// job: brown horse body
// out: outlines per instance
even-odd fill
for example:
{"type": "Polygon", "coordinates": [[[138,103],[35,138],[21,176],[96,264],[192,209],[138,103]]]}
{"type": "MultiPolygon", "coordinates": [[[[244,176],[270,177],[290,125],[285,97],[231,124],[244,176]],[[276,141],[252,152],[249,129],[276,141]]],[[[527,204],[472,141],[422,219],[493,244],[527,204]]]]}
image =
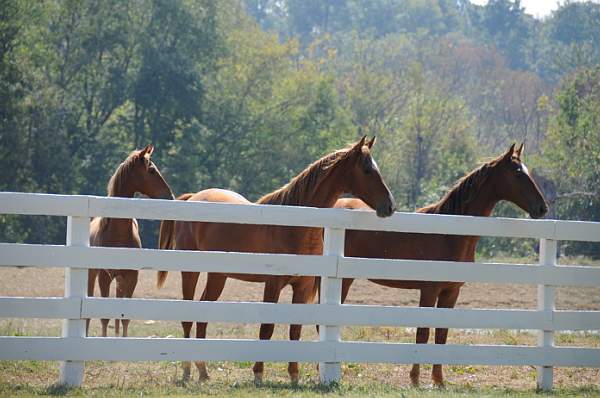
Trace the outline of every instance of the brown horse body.
{"type": "MultiPolygon", "coordinates": [[[[128,157],[117,169],[108,184],[108,196],[132,198],[137,192],[152,198],[173,199],[173,195],[169,187],[150,158],[154,147],[150,145],[142,150],[132,152],[128,157]]],[[[90,246],[141,248],[141,243],[137,220],[133,219],[101,218],[97,217],[93,219],[90,225],[90,246]]],[[[116,297],[132,298],[138,279],[138,271],[122,269],[90,269],[88,273],[88,296],[93,298],[96,278],[99,285],[102,297],[109,297],[111,280],[116,279],[116,297]]],[[[109,319],[102,319],[102,336],[106,338],[109,319]]],[[[123,337],[127,337],[129,320],[122,319],[123,337]]],[[[119,320],[115,319],[115,334],[119,336],[119,320]]],[[[86,335],[89,330],[89,318],[86,325],[86,335]]]]}
{"type": "MultiPolygon", "coordinates": [[[[349,149],[337,151],[313,163],[284,187],[262,198],[256,203],[299,206],[332,207],[341,194],[347,192],[362,198],[376,208],[379,216],[390,216],[394,209],[394,201],[369,153],[374,140],[366,143],[364,138],[349,149]]],[[[225,251],[265,253],[320,255],[323,249],[322,229],[314,228],[194,222],[164,221],[161,226],[160,247],[187,250],[225,251]]],[[[317,290],[316,278],[311,276],[286,276],[208,273],[206,286],[200,301],[216,301],[221,294],[227,278],[233,278],[251,282],[265,283],[263,302],[278,302],[281,290],[287,285],[291,285],[293,292],[292,303],[307,303],[313,301],[317,290]]],[[[218,189],[208,189],[192,195],[187,194],[180,197],[185,200],[251,204],[245,198],[234,192],[218,189]]],[[[193,300],[199,273],[182,272],[182,290],[184,300],[193,300]]],[[[261,324],[260,339],[270,339],[274,329],[274,324],[261,324]]],[[[256,383],[262,382],[263,362],[257,362],[253,369],[256,383]]],[[[293,382],[298,380],[298,364],[292,361],[287,369],[293,382]]],[[[290,340],[299,340],[301,332],[301,325],[290,325],[290,340]]],[[[196,326],[196,338],[205,338],[207,322],[198,322],[196,326]]],[[[195,362],[202,380],[208,377],[205,362],[195,362]]],[[[193,322],[182,322],[184,337],[189,338],[193,322]]],[[[184,382],[190,377],[190,363],[184,363],[184,382]]],[[[158,287],[164,283],[167,273],[161,270],[158,276],[158,287]]]]}
{"type": "MultiPolygon", "coordinates": [[[[507,152],[498,158],[481,166],[464,177],[437,203],[418,210],[419,213],[482,216],[489,216],[497,203],[502,200],[510,201],[529,213],[534,219],[543,216],[547,211],[547,206],[535,183],[528,174],[527,169],[520,159],[522,145],[516,152],[513,145],[507,152]]],[[[471,262],[475,261],[475,251],[479,236],[469,236],[368,231],[349,230],[346,234],[345,245],[345,255],[349,257],[456,261],[471,262]]],[[[427,307],[450,308],[454,307],[464,282],[442,282],[389,280],[373,279],[372,282],[389,287],[420,290],[419,306],[427,307]]],[[[365,203],[356,199],[340,199],[334,207],[352,209],[370,209],[365,203]]],[[[442,365],[433,365],[432,377],[434,384],[439,386],[443,385],[442,365]]],[[[448,328],[435,328],[435,344],[446,344],[448,328]]],[[[417,328],[416,343],[427,343],[429,336],[429,328],[417,328]]],[[[419,365],[415,363],[410,373],[412,385],[419,385],[419,365]]],[[[342,304],[346,298],[353,279],[344,279],[342,289],[342,304]]]]}

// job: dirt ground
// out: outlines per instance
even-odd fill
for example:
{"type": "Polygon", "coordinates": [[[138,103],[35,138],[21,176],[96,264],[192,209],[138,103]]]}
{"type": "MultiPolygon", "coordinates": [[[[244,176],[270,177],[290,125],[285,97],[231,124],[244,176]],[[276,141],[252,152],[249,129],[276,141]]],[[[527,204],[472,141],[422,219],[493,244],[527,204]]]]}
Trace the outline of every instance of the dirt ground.
{"type": "MultiPolygon", "coordinates": [[[[173,384],[181,374],[180,364],[151,362],[137,363],[125,363],[92,361],[86,364],[86,386],[96,388],[115,384],[134,388],[154,383],[162,388],[173,384]]],[[[535,368],[529,367],[445,366],[445,374],[449,385],[467,388],[474,386],[511,388],[519,390],[531,390],[535,388],[535,368]]],[[[462,308],[536,308],[536,285],[467,284],[463,288],[456,307],[462,308]]],[[[0,296],[63,296],[63,269],[5,268],[0,270],[0,296]]],[[[41,386],[52,384],[57,378],[58,366],[55,362],[5,361],[0,363],[0,382],[10,385],[41,386]]],[[[410,366],[387,364],[350,364],[343,364],[344,377],[358,382],[379,383],[404,388],[408,387],[410,366]]],[[[349,296],[348,303],[414,306],[418,303],[418,291],[387,288],[362,280],[355,282],[349,296]]],[[[460,344],[535,344],[536,336],[528,332],[494,330],[488,331],[450,330],[449,343],[460,344]]],[[[386,328],[345,327],[342,338],[351,340],[414,342],[414,328],[386,328]]],[[[600,310],[600,286],[587,289],[557,288],[557,309],[600,310]]],[[[60,335],[60,320],[29,320],[0,320],[0,335],[60,335]]],[[[180,298],[180,273],[170,273],[164,288],[158,291],[155,286],[156,272],[142,271],[134,297],[155,298],[180,298]]],[[[588,388],[596,389],[600,387],[600,369],[556,368],[555,373],[555,386],[563,388],[588,388]]],[[[211,383],[231,383],[237,380],[251,380],[251,363],[210,363],[211,383]]],[[[229,279],[221,299],[229,301],[261,301],[263,285],[229,279]]],[[[182,336],[178,322],[132,321],[130,328],[131,336],[182,336]]],[[[208,331],[208,338],[256,338],[258,331],[257,325],[211,324],[208,331]]],[[[600,347],[600,335],[593,333],[556,334],[557,344],[600,347]]],[[[287,382],[286,364],[268,364],[269,379],[278,382],[287,382]]],[[[314,364],[302,364],[303,380],[315,382],[319,376],[314,364]]],[[[287,326],[277,325],[274,339],[287,339],[287,326]]],[[[318,339],[313,327],[304,327],[303,339],[318,339]]],[[[422,383],[429,384],[430,367],[424,365],[421,378],[422,383]]],[[[282,294],[280,302],[291,302],[291,290],[288,286],[282,294]]],[[[99,321],[93,321],[91,335],[99,335],[99,321]]],[[[197,299],[204,285],[205,278],[201,277],[196,294],[197,299]]]]}
{"type": "MultiPolygon", "coordinates": [[[[470,283],[462,287],[457,307],[464,308],[479,308],[534,309],[537,305],[537,287],[533,285],[515,284],[470,283]]],[[[42,269],[30,268],[1,268],[0,273],[0,296],[38,296],[42,297],[62,296],[64,291],[64,270],[59,268],[42,269]]],[[[417,306],[419,295],[417,290],[395,289],[377,285],[365,280],[355,280],[346,303],[353,304],[417,306]]],[[[556,308],[574,310],[600,310],[600,286],[587,288],[560,287],[556,290],[556,308]]],[[[170,273],[164,288],[158,290],[155,285],[156,273],[151,271],[141,271],[134,297],[145,298],[166,298],[177,299],[181,298],[181,273],[170,273]]],[[[229,279],[220,300],[225,301],[261,301],[263,285],[229,279]]],[[[279,302],[291,302],[291,287],[285,287],[279,302]]],[[[205,274],[200,277],[195,298],[199,299],[205,282],[205,274]]],[[[110,293],[114,296],[114,282],[110,293]]],[[[99,295],[99,290],[96,286],[96,294],[99,295]]]]}

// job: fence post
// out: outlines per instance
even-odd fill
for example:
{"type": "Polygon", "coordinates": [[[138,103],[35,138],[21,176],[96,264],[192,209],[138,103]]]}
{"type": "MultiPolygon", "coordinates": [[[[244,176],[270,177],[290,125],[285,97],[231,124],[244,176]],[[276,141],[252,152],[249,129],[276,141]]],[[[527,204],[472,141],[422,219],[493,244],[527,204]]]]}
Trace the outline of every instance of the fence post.
{"type": "MultiPolygon", "coordinates": [[[[88,272],[86,269],[72,268],[65,268],[65,287],[64,296],[70,298],[85,298],[87,294],[87,278],[88,272]]],[[[69,216],[67,223],[67,246],[89,246],[90,226],[90,221],[88,217],[75,217],[69,216]]],[[[78,386],[82,384],[84,373],[84,361],[62,361],[60,367],[59,383],[70,386],[78,386]]],[[[62,337],[79,338],[85,338],[85,319],[78,318],[63,320],[62,333],[62,337]]]]}
{"type": "MultiPolygon", "coordinates": [[[[342,279],[334,277],[321,277],[320,294],[321,304],[330,304],[341,305],[342,279]]],[[[344,252],[344,245],[345,233],[344,229],[338,229],[326,228],[324,235],[324,255],[335,256],[343,256],[344,252]]],[[[340,362],[325,362],[319,364],[320,379],[321,383],[328,384],[335,382],[339,382],[341,378],[341,366],[340,362]]],[[[320,325],[320,341],[340,342],[340,326],[320,325]]]]}
{"type": "MultiPolygon", "coordinates": [[[[557,262],[557,241],[548,239],[540,239],[539,258],[540,266],[545,267],[554,267],[557,262]]],[[[546,285],[538,285],[538,310],[546,312],[547,317],[551,318],[555,305],[555,287],[546,285]]],[[[537,366],[537,388],[546,391],[551,390],[553,385],[553,366],[537,366]]],[[[553,330],[539,330],[537,342],[538,347],[552,347],[554,344],[554,339],[553,330]]]]}

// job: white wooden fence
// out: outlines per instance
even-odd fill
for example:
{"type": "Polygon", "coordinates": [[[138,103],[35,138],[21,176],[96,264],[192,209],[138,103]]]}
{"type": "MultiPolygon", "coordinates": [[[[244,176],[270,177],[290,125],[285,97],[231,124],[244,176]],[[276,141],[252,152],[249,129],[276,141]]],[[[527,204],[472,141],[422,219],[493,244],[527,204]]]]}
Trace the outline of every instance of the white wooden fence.
{"type": "Polygon", "coordinates": [[[0,337],[0,360],[62,360],[60,382],[72,385],[82,384],[84,360],[115,360],[119,361],[172,360],[291,361],[321,362],[320,376],[323,383],[341,380],[340,362],[476,364],[485,365],[534,365],[538,367],[538,387],[552,389],[553,366],[600,367],[600,348],[554,347],[553,334],[555,330],[600,330],[600,311],[558,311],[554,309],[554,287],[562,285],[581,286],[600,286],[600,268],[556,265],[558,239],[600,242],[600,223],[545,220],[506,219],[398,213],[388,219],[379,219],[371,212],[277,206],[241,205],[155,200],[36,194],[1,192],[0,197],[0,214],[68,216],[67,246],[0,243],[0,266],[65,267],[65,298],[0,297],[0,317],[64,319],[62,337],[0,337]],[[258,254],[89,247],[89,221],[92,216],[225,222],[320,227],[325,228],[325,250],[322,256],[258,254]],[[118,268],[206,272],[210,271],[282,275],[321,275],[322,302],[318,304],[290,304],[195,302],[175,300],[86,298],[87,268],[118,268]],[[540,239],[540,265],[344,258],[344,233],[345,229],[354,229],[470,235],[503,236],[540,239]],[[341,281],[344,277],[533,284],[538,286],[538,310],[448,309],[353,305],[340,305],[341,281]],[[105,338],[85,338],[85,318],[114,318],[221,322],[321,324],[320,341],[280,341],[195,339],[105,338]],[[468,345],[429,345],[340,341],[340,327],[344,325],[525,329],[538,330],[538,346],[468,345]]]}

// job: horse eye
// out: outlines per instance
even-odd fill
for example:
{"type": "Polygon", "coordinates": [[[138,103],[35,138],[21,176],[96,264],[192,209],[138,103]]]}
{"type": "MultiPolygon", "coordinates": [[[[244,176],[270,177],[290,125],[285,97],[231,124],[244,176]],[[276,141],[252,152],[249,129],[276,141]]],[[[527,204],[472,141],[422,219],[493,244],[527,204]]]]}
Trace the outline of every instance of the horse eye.
{"type": "Polygon", "coordinates": [[[157,170],[153,167],[150,167],[148,170],[150,174],[156,174],[157,170]]]}

